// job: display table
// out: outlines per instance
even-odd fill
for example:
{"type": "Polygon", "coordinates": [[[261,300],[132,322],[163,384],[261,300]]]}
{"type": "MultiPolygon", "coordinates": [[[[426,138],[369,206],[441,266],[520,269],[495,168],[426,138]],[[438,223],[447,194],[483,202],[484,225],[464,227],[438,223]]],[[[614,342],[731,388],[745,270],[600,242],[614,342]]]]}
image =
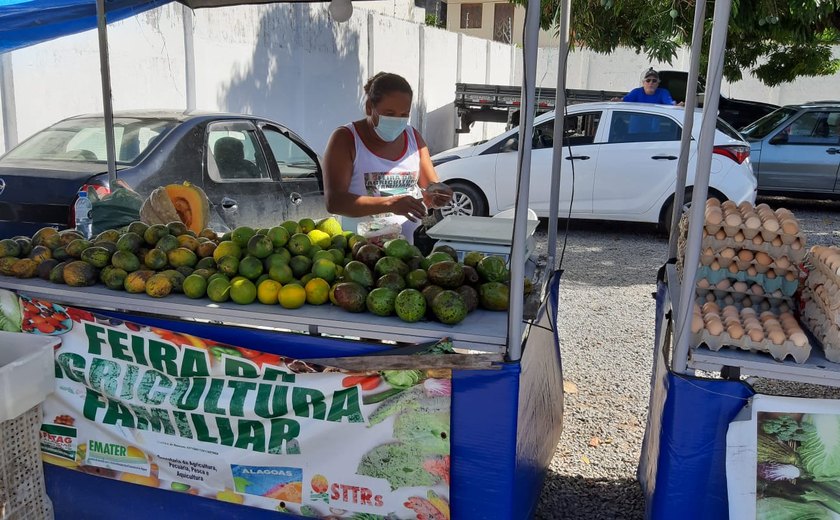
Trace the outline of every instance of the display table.
{"type": "MultiPolygon", "coordinates": [[[[560,273],[555,273],[535,321],[529,325],[522,359],[493,370],[452,370],[450,498],[452,518],[529,518],[535,511],[544,475],[562,431],[563,394],[559,340],[555,329],[560,273]]],[[[395,318],[381,318],[366,314],[352,314],[327,306],[292,311],[259,305],[214,304],[173,296],[158,300],[110,291],[100,287],[76,289],[35,280],[18,280],[0,276],[0,287],[67,305],[84,307],[110,317],[188,334],[215,341],[301,359],[356,356],[390,349],[392,345],[374,341],[414,342],[450,336],[456,348],[501,352],[505,342],[505,314],[477,311],[456,327],[435,323],[404,323],[395,318]],[[367,338],[350,340],[346,336],[367,338]]],[[[145,518],[159,513],[166,518],[192,518],[203,513],[214,517],[247,518],[277,517],[278,513],[98,477],[45,464],[48,495],[53,501],[58,518],[145,518]]]]}

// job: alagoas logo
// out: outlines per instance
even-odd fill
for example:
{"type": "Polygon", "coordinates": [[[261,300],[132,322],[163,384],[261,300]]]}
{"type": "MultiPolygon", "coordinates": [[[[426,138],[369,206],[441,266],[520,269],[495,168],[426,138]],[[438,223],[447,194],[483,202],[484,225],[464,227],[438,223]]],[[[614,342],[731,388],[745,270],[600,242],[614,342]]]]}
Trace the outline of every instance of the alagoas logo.
{"type": "Polygon", "coordinates": [[[255,469],[247,468],[243,468],[240,472],[244,475],[271,475],[276,476],[293,477],[297,473],[290,470],[274,469],[267,469],[259,468],[255,469]]]}

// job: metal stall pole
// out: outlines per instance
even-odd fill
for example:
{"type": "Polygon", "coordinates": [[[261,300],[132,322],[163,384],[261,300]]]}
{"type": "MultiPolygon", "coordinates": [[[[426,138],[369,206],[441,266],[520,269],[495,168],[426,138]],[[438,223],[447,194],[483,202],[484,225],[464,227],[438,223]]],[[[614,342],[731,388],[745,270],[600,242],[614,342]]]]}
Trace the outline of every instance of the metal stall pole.
{"type": "Polygon", "coordinates": [[[4,135],[4,152],[8,152],[12,148],[18,144],[17,117],[17,113],[15,97],[13,67],[11,51],[0,54],[0,112],[2,112],[2,120],[4,135]]]}
{"type": "Polygon", "coordinates": [[[540,0],[529,0],[526,11],[525,30],[523,36],[523,75],[522,98],[520,116],[518,166],[518,181],[512,242],[510,291],[508,319],[508,357],[512,362],[521,359],[522,349],[524,298],[524,274],[526,231],[528,208],[531,155],[535,100],[534,100],[539,27],[540,0]]]}
{"type": "Polygon", "coordinates": [[[691,48],[691,58],[687,82],[683,128],[681,139],[680,151],[677,166],[677,178],[673,203],[668,252],[668,259],[676,258],[677,253],[678,225],[682,212],[679,208],[683,206],[692,131],[694,120],[694,112],[696,104],[696,86],[698,82],[700,57],[702,50],[703,33],[706,4],[706,0],[696,0],[691,48]]]}
{"type": "Polygon", "coordinates": [[[107,23],[105,9],[105,0],[96,0],[100,64],[105,129],[106,149],[109,185],[111,190],[116,189],[116,174],[115,151],[114,129],[111,86],[107,34],[107,23]]]}
{"type": "MultiPolygon", "coordinates": [[[[716,126],[723,66],[723,55],[726,45],[726,39],[731,6],[731,0],[717,0],[715,4],[707,72],[706,93],[700,137],[697,150],[697,166],[692,197],[694,201],[706,201],[708,186],[716,126]]],[[[696,273],[698,268],[705,214],[705,203],[696,203],[691,205],[689,216],[689,226],[683,274],[675,324],[673,370],[679,373],[685,372],[687,365],[691,313],[694,303],[696,273]]]]}
{"type": "Polygon", "coordinates": [[[196,109],[196,72],[195,59],[194,36],[194,19],[193,10],[186,5],[182,5],[182,22],[184,41],[185,69],[186,107],[187,111],[192,111],[196,109]]]}
{"type": "MultiPolygon", "coordinates": [[[[565,128],[566,86],[567,59],[570,44],[569,33],[571,6],[571,0],[562,0],[560,7],[559,37],[560,41],[559,48],[555,105],[555,115],[553,132],[554,138],[553,142],[552,169],[549,214],[547,267],[552,270],[556,269],[557,221],[559,214],[559,193],[561,186],[561,175],[563,156],[563,140],[565,128]]],[[[570,197],[570,206],[572,201],[570,197]]]]}

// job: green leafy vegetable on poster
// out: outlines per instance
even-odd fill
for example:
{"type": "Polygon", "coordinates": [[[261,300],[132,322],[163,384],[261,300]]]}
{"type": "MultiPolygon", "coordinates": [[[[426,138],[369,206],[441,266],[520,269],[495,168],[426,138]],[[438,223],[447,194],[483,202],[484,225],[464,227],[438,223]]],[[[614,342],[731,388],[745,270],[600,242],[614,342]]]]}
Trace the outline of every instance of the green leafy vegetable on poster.
{"type": "Polygon", "coordinates": [[[22,314],[18,297],[13,293],[4,290],[0,292],[0,330],[10,332],[21,332],[22,314]]]}
{"type": "Polygon", "coordinates": [[[782,442],[795,441],[801,441],[805,439],[808,431],[814,428],[808,423],[801,424],[791,417],[786,415],[765,421],[762,426],[764,432],[774,435],[782,442]]]}
{"type": "Polygon", "coordinates": [[[804,471],[818,481],[832,480],[840,478],[840,415],[826,414],[805,414],[801,422],[805,433],[800,445],[798,452],[804,471]]]}
{"type": "Polygon", "coordinates": [[[837,515],[828,509],[817,503],[806,503],[798,502],[777,497],[760,498],[756,504],[756,518],[763,520],[836,520],[837,515]]]}

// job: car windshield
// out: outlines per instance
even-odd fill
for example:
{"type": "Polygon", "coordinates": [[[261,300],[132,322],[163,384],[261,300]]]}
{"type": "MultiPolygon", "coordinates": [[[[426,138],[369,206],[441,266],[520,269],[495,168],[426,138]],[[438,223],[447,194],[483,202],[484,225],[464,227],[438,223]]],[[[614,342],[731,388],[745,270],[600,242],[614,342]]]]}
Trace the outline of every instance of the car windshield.
{"type": "Polygon", "coordinates": [[[782,123],[797,113],[797,109],[789,107],[782,107],[748,125],[741,130],[741,134],[749,140],[759,140],[765,137],[782,123]]]}
{"type": "MultiPolygon", "coordinates": [[[[3,161],[12,160],[35,160],[58,161],[101,162],[107,161],[104,122],[104,118],[80,118],[60,122],[36,134],[10,151],[3,157],[3,161]]],[[[114,131],[116,160],[117,164],[131,164],[164,135],[179,123],[174,120],[151,118],[114,118],[114,131]]]]}

